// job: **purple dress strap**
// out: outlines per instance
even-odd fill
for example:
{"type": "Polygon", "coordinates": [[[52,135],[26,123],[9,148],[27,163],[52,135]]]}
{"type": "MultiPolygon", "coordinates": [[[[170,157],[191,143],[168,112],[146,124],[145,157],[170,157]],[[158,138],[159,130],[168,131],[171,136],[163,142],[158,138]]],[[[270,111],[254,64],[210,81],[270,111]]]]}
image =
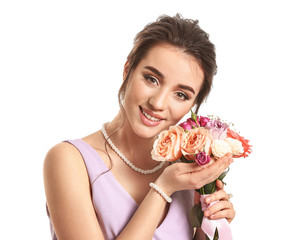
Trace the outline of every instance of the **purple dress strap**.
{"type": "MultiPolygon", "coordinates": [[[[99,155],[97,151],[82,139],[66,141],[78,149],[85,163],[91,185],[92,196],[92,200],[96,215],[104,236],[106,240],[115,240],[120,233],[128,223],[138,208],[138,205],[135,201],[116,179],[99,155]]],[[[153,240],[188,240],[192,239],[193,230],[190,225],[189,220],[189,214],[193,205],[194,193],[193,191],[181,191],[173,194],[172,197],[173,201],[170,205],[167,215],[162,223],[156,230],[153,240]]],[[[52,238],[55,240],[58,238],[52,238]]]]}

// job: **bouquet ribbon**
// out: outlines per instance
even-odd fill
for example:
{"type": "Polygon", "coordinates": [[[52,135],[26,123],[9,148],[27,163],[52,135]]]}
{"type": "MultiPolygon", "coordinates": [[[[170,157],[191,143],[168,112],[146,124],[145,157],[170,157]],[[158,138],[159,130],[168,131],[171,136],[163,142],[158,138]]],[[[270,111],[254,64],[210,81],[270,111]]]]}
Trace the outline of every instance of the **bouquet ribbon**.
{"type": "MultiPolygon", "coordinates": [[[[231,228],[230,227],[228,221],[224,218],[215,220],[211,220],[208,218],[204,216],[202,221],[201,228],[208,237],[208,238],[212,240],[214,237],[214,235],[217,227],[217,229],[219,237],[220,240],[232,240],[231,228]]],[[[209,194],[205,195],[201,195],[200,198],[201,205],[202,209],[202,211],[204,211],[209,207],[219,201],[217,201],[211,202],[213,203],[207,204],[205,203],[205,199],[209,194]]]]}

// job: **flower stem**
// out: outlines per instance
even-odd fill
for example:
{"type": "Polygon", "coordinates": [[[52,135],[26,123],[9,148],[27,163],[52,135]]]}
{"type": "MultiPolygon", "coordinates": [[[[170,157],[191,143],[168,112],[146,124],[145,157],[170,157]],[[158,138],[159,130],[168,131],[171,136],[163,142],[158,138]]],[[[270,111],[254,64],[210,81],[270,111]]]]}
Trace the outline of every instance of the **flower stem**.
{"type": "Polygon", "coordinates": [[[215,180],[213,187],[212,188],[212,192],[210,193],[214,193],[215,192],[216,182],[215,180]]]}
{"type": "Polygon", "coordinates": [[[195,122],[197,126],[198,128],[199,126],[199,125],[197,121],[197,116],[191,109],[191,117],[195,122]]]}

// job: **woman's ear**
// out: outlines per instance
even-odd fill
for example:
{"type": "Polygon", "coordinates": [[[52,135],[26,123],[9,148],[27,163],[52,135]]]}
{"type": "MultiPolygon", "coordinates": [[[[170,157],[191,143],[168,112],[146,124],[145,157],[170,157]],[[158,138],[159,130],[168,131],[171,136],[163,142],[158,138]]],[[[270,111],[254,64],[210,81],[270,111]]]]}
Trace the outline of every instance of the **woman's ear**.
{"type": "Polygon", "coordinates": [[[123,76],[123,77],[124,82],[129,72],[129,61],[128,59],[124,65],[123,76]]]}

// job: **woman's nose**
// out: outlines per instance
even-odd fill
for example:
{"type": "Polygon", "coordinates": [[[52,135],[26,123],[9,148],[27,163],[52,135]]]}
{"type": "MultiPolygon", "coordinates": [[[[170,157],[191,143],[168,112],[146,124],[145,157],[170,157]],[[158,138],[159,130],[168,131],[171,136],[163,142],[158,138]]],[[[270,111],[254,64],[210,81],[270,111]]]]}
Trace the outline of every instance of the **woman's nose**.
{"type": "Polygon", "coordinates": [[[167,96],[168,96],[167,92],[159,91],[154,95],[149,98],[149,104],[150,104],[152,109],[158,111],[162,111],[166,109],[168,103],[168,99],[167,96]]]}

